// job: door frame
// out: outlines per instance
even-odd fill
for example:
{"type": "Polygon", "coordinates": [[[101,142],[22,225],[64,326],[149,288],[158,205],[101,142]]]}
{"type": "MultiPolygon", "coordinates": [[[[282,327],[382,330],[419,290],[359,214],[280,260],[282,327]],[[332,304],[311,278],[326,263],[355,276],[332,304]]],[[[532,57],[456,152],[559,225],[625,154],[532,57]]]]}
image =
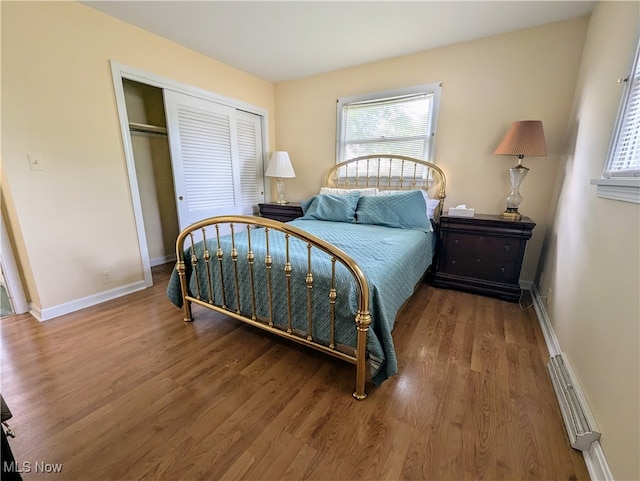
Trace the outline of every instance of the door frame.
{"type": "Polygon", "coordinates": [[[2,273],[7,291],[14,314],[22,314],[28,312],[30,307],[25,294],[18,267],[14,254],[13,249],[4,220],[4,214],[0,214],[0,242],[2,246],[0,253],[0,261],[2,273]]]}
{"type": "Polygon", "coordinates": [[[151,265],[144,225],[144,221],[132,144],[128,121],[124,89],[122,80],[126,79],[166,90],[170,90],[249,112],[261,117],[262,142],[263,154],[263,166],[266,165],[266,156],[269,151],[268,120],[268,111],[264,108],[221,95],[193,86],[116,62],[111,60],[110,62],[118,115],[120,123],[125,157],[130,190],[145,285],[149,287],[153,285],[151,270],[151,265]]]}

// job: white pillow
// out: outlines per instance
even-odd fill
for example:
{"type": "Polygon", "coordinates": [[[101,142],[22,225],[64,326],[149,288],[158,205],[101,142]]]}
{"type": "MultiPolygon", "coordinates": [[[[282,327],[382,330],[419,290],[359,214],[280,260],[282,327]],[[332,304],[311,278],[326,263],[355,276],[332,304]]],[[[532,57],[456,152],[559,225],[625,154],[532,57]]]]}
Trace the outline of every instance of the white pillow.
{"type": "Polygon", "coordinates": [[[427,198],[426,200],[425,198],[427,209],[427,214],[429,218],[435,221],[434,214],[435,209],[437,208],[440,203],[441,202],[437,199],[433,199],[427,198]]]}
{"type": "MultiPolygon", "coordinates": [[[[428,195],[427,191],[418,188],[422,194],[424,198],[426,206],[426,211],[427,215],[430,219],[435,220],[434,216],[434,212],[437,207],[440,203],[438,199],[431,199],[428,195]]],[[[396,194],[402,192],[407,192],[407,190],[383,190],[378,192],[378,195],[391,195],[396,194]]]]}
{"type": "Polygon", "coordinates": [[[350,193],[356,191],[360,192],[360,196],[371,195],[378,195],[378,188],[357,188],[351,189],[339,188],[335,188],[321,187],[319,194],[325,194],[342,195],[350,193]]]}

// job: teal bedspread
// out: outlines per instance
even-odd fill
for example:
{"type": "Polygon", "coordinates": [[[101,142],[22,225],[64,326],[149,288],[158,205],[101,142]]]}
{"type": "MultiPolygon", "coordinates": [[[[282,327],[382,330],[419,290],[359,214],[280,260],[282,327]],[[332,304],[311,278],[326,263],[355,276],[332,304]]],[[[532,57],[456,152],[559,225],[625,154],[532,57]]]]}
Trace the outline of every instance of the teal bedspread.
{"type": "MultiPolygon", "coordinates": [[[[432,262],[434,252],[435,234],[415,229],[402,229],[371,225],[313,220],[294,220],[291,224],[329,242],[342,250],[358,263],[369,283],[372,324],[368,332],[367,347],[373,382],[378,385],[398,371],[392,333],[398,311],[432,262]]],[[[330,310],[329,296],[331,265],[329,256],[314,248],[312,257],[313,287],[313,337],[321,342],[328,343],[329,335],[328,319],[330,310]]],[[[348,346],[356,346],[355,317],[358,305],[357,290],[351,275],[345,267],[336,264],[336,288],[338,295],[336,303],[336,342],[348,346]]],[[[290,261],[293,267],[291,276],[293,311],[299,313],[293,320],[293,328],[302,331],[307,330],[307,290],[304,282],[307,272],[307,243],[290,238],[290,261]]],[[[273,292],[273,322],[280,327],[287,326],[288,308],[286,297],[286,278],[284,274],[284,234],[271,230],[269,234],[270,251],[273,258],[272,276],[273,292]]],[[[254,280],[257,291],[264,294],[255,298],[257,316],[268,317],[267,276],[264,263],[265,249],[264,228],[251,230],[251,246],[255,255],[254,280]]],[[[238,276],[246,286],[240,288],[240,310],[245,314],[252,314],[253,304],[249,286],[250,273],[247,261],[246,232],[235,235],[235,243],[239,253],[238,276]]],[[[225,299],[228,309],[237,309],[233,264],[230,257],[230,236],[225,236],[223,248],[224,252],[225,299]]],[[[213,296],[216,304],[221,303],[223,295],[219,281],[219,268],[215,253],[217,245],[215,240],[208,240],[211,263],[210,273],[213,280],[213,296]]],[[[179,278],[174,268],[167,290],[168,297],[178,307],[183,306],[179,278]]],[[[200,259],[197,269],[202,298],[208,298],[208,280],[204,262],[200,259]]],[[[195,297],[197,282],[189,262],[191,254],[190,247],[185,258],[190,295],[195,297]]],[[[202,258],[203,245],[196,245],[198,259],[202,258]]]]}

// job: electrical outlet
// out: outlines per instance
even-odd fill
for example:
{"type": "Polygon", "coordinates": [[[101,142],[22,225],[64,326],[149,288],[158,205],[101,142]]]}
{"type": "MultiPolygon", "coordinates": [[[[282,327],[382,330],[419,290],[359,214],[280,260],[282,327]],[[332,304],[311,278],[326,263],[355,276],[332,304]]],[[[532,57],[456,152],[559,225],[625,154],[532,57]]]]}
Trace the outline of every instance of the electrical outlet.
{"type": "Polygon", "coordinates": [[[109,284],[111,281],[110,273],[109,271],[105,271],[101,273],[102,281],[105,284],[109,284]]]}

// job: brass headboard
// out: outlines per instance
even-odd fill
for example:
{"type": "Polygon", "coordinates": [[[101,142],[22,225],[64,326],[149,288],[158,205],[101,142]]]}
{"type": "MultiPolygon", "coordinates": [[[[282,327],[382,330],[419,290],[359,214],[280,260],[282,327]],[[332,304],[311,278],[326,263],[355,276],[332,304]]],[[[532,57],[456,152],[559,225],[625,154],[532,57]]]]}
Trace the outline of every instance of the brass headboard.
{"type": "Polygon", "coordinates": [[[442,211],[446,192],[446,177],[442,169],[430,162],[406,156],[389,154],[373,154],[353,158],[335,165],[326,173],[324,185],[328,187],[354,189],[370,187],[382,190],[426,190],[430,198],[440,200],[439,205],[435,212],[435,218],[438,219],[442,211]]]}

